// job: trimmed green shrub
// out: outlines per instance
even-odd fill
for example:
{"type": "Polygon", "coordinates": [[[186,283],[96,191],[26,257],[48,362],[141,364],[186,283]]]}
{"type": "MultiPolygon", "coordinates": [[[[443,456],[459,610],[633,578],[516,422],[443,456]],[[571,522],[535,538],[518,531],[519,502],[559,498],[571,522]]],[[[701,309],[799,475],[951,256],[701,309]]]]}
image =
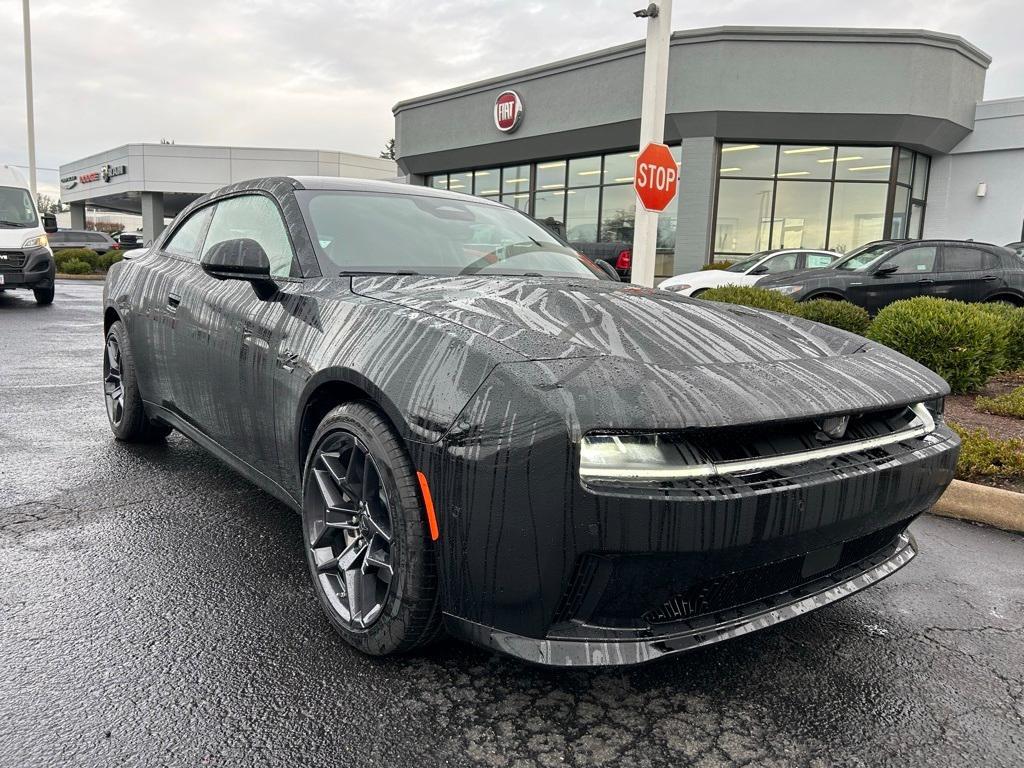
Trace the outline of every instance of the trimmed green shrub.
{"type": "Polygon", "coordinates": [[[1024,308],[1019,308],[1004,302],[996,302],[977,305],[980,309],[998,318],[1006,324],[1007,334],[1007,344],[1004,370],[1015,371],[1024,368],[1024,308]]]}
{"type": "Polygon", "coordinates": [[[1010,439],[1006,440],[993,438],[983,429],[968,430],[950,422],[950,426],[960,435],[962,443],[956,471],[956,477],[967,480],[979,477],[995,477],[1009,479],[1024,479],[1024,439],[1010,439]]]}
{"type": "Polygon", "coordinates": [[[99,256],[99,269],[105,273],[113,264],[123,260],[123,252],[119,250],[113,250],[99,256]]]}
{"type": "Polygon", "coordinates": [[[870,314],[864,309],[849,302],[824,299],[817,299],[796,304],[797,315],[805,319],[821,323],[857,334],[862,336],[866,334],[871,324],[870,314]]]}
{"type": "Polygon", "coordinates": [[[700,295],[700,299],[736,304],[793,315],[797,314],[797,304],[793,299],[776,291],[748,286],[724,286],[703,291],[700,295]]]}
{"type": "Polygon", "coordinates": [[[702,271],[711,270],[722,270],[726,269],[734,264],[734,261],[716,261],[700,267],[702,271]]]}
{"type": "Polygon", "coordinates": [[[1020,386],[1008,393],[994,397],[980,397],[976,398],[974,406],[976,410],[993,414],[1013,417],[1024,420],[1024,386],[1020,386]]]}
{"type": "Polygon", "coordinates": [[[76,275],[91,274],[94,270],[91,265],[83,261],[77,259],[73,259],[65,262],[59,271],[65,274],[76,275]]]}
{"type": "Polygon", "coordinates": [[[904,354],[931,369],[946,379],[955,394],[978,390],[993,375],[1003,370],[1007,343],[1006,324],[993,314],[980,309],[978,305],[929,297],[918,297],[892,303],[880,311],[871,325],[869,337],[904,354]]]}
{"type": "Polygon", "coordinates": [[[95,266],[98,254],[90,249],[71,248],[73,249],[60,249],[54,253],[54,259],[58,272],[73,274],[83,274],[81,273],[68,273],[64,266],[71,261],[78,261],[87,264],[92,270],[95,266]]]}

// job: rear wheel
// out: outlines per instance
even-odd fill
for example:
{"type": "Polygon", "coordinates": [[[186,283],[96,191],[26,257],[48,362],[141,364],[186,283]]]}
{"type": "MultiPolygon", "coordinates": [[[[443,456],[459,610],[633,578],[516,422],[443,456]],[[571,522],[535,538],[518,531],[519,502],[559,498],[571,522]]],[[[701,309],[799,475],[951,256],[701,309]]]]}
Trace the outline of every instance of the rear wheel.
{"type": "Polygon", "coordinates": [[[38,305],[48,305],[53,302],[55,293],[55,287],[52,285],[46,288],[34,288],[33,291],[35,299],[38,305]]]}
{"type": "Polygon", "coordinates": [[[305,467],[302,512],[305,549],[314,587],[330,623],[345,640],[367,654],[384,655],[409,651],[434,639],[441,629],[435,558],[417,488],[417,480],[403,443],[383,415],[366,402],[354,402],[337,407],[327,415],[315,433],[305,467]]]}
{"type": "Polygon", "coordinates": [[[137,383],[137,376],[133,357],[127,339],[127,334],[121,321],[116,321],[110,327],[106,335],[103,365],[103,380],[105,404],[111,429],[117,439],[128,442],[146,442],[160,439],[168,435],[172,428],[164,424],[152,421],[145,414],[137,383]]]}

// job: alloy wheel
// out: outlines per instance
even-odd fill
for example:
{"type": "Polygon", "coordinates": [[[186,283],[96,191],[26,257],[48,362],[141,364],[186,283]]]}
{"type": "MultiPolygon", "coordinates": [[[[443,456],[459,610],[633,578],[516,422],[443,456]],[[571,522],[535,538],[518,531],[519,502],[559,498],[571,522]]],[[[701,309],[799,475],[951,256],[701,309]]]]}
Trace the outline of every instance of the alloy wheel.
{"type": "Polygon", "coordinates": [[[394,574],[392,543],[391,509],[377,464],[363,442],[350,432],[338,431],[327,436],[320,444],[311,467],[313,488],[308,503],[315,505],[307,519],[306,534],[319,583],[339,619],[352,630],[365,630],[379,617],[389,593],[394,574]]]}
{"type": "Polygon", "coordinates": [[[105,402],[108,415],[113,424],[119,424],[124,414],[124,390],[122,374],[122,362],[120,346],[112,333],[106,340],[106,351],[104,357],[104,384],[105,402]]]}

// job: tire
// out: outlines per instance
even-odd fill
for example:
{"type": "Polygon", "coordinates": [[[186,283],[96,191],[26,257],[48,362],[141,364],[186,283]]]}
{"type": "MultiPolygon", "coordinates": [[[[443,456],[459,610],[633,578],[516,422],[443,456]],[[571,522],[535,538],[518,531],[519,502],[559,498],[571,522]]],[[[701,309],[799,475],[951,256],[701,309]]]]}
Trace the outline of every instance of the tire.
{"type": "Polygon", "coordinates": [[[305,464],[302,509],[304,547],[314,589],[331,626],[350,644],[367,655],[382,656],[407,652],[429,643],[440,634],[441,623],[435,554],[418,488],[417,478],[404,445],[386,418],[368,402],[357,401],[337,406],[324,418],[314,434],[305,464]]]}
{"type": "Polygon", "coordinates": [[[41,306],[49,305],[53,303],[55,292],[55,287],[52,285],[47,288],[34,288],[33,293],[37,304],[41,306]]]}
{"type": "Polygon", "coordinates": [[[110,427],[116,439],[127,442],[150,442],[162,439],[170,433],[171,429],[168,425],[152,421],[146,416],[137,383],[137,376],[133,357],[122,321],[115,321],[110,327],[105,337],[103,370],[104,398],[110,427]]]}

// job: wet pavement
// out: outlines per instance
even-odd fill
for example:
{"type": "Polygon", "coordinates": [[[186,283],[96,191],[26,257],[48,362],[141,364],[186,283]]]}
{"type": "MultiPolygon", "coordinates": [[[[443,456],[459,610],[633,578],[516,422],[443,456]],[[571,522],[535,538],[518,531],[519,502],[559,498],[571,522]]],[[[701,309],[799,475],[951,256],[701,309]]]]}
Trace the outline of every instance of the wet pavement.
{"type": "Polygon", "coordinates": [[[0,295],[0,766],[279,766],[703,766],[726,765],[819,766],[1020,766],[1024,761],[1024,537],[928,516],[912,527],[923,553],[906,569],[861,595],[765,632],[636,669],[573,671],[536,669],[451,640],[412,657],[380,661],[362,657],[332,634],[307,583],[297,516],[175,433],[164,445],[140,448],[114,443],[107,429],[99,380],[101,347],[100,284],[61,282],[52,308],[36,308],[29,292],[0,295]]]}

